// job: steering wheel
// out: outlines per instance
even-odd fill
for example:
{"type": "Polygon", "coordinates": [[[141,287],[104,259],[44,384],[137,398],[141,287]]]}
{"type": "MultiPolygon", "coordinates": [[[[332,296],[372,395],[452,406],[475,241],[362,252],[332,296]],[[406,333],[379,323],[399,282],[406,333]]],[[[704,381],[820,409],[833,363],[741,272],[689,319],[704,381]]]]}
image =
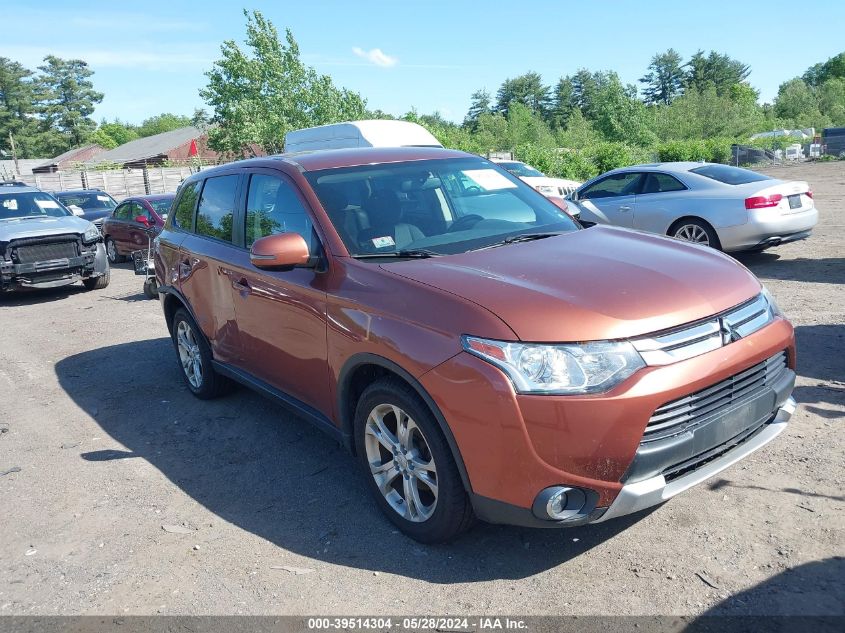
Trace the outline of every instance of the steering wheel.
{"type": "Polygon", "coordinates": [[[471,228],[476,224],[484,219],[483,217],[477,214],[468,214],[470,215],[463,216],[457,220],[448,228],[447,232],[454,232],[471,228]]]}

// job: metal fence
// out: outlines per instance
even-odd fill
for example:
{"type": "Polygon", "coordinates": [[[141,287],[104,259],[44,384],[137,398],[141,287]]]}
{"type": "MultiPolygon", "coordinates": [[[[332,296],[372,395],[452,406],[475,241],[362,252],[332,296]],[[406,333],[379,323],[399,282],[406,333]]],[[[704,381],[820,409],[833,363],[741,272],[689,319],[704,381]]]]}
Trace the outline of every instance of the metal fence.
{"type": "Polygon", "coordinates": [[[98,171],[59,172],[44,174],[20,175],[17,179],[46,191],[61,191],[73,189],[100,189],[117,198],[140,195],[175,192],[182,181],[197,169],[188,167],[164,167],[156,168],[98,171]]]}

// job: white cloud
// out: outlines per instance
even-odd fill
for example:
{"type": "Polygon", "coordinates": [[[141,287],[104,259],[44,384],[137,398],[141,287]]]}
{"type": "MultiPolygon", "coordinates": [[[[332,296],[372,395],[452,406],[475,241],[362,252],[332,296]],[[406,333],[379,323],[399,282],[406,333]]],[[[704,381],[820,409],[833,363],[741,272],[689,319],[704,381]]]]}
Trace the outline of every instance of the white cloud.
{"type": "Polygon", "coordinates": [[[352,52],[357,56],[368,61],[373,64],[382,67],[390,67],[394,66],[399,62],[398,58],[388,55],[378,48],[374,48],[368,51],[362,49],[358,47],[353,47],[352,52]]]}

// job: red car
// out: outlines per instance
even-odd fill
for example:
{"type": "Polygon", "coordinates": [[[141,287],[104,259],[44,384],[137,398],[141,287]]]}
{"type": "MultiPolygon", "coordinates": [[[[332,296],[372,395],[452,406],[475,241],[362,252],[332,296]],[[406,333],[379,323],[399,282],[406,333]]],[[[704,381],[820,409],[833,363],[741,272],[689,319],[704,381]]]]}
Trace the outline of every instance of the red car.
{"type": "Polygon", "coordinates": [[[116,207],[111,215],[103,222],[102,231],[109,262],[114,264],[125,261],[126,257],[134,251],[147,248],[150,232],[154,236],[161,232],[175,194],[167,193],[126,198],[116,207]]]}

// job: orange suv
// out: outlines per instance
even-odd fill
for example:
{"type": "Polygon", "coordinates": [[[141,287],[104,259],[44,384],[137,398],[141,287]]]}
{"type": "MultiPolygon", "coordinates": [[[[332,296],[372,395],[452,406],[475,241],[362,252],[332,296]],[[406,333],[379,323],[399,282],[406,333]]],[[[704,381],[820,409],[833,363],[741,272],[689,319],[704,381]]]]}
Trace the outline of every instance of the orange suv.
{"type": "Polygon", "coordinates": [[[605,520],[658,504],[742,459],[783,431],[794,408],[794,330],[753,274],[725,254],[672,239],[605,226],[583,230],[551,201],[486,159],[460,152],[433,148],[370,148],[294,154],[236,162],[192,175],[181,186],[157,246],[156,266],[164,313],[187,387],[200,399],[221,395],[235,381],[280,401],[342,442],[358,458],[378,505],[403,532],[422,542],[446,541],[468,527],[475,517],[491,522],[543,527],[577,525],[605,520]]]}

